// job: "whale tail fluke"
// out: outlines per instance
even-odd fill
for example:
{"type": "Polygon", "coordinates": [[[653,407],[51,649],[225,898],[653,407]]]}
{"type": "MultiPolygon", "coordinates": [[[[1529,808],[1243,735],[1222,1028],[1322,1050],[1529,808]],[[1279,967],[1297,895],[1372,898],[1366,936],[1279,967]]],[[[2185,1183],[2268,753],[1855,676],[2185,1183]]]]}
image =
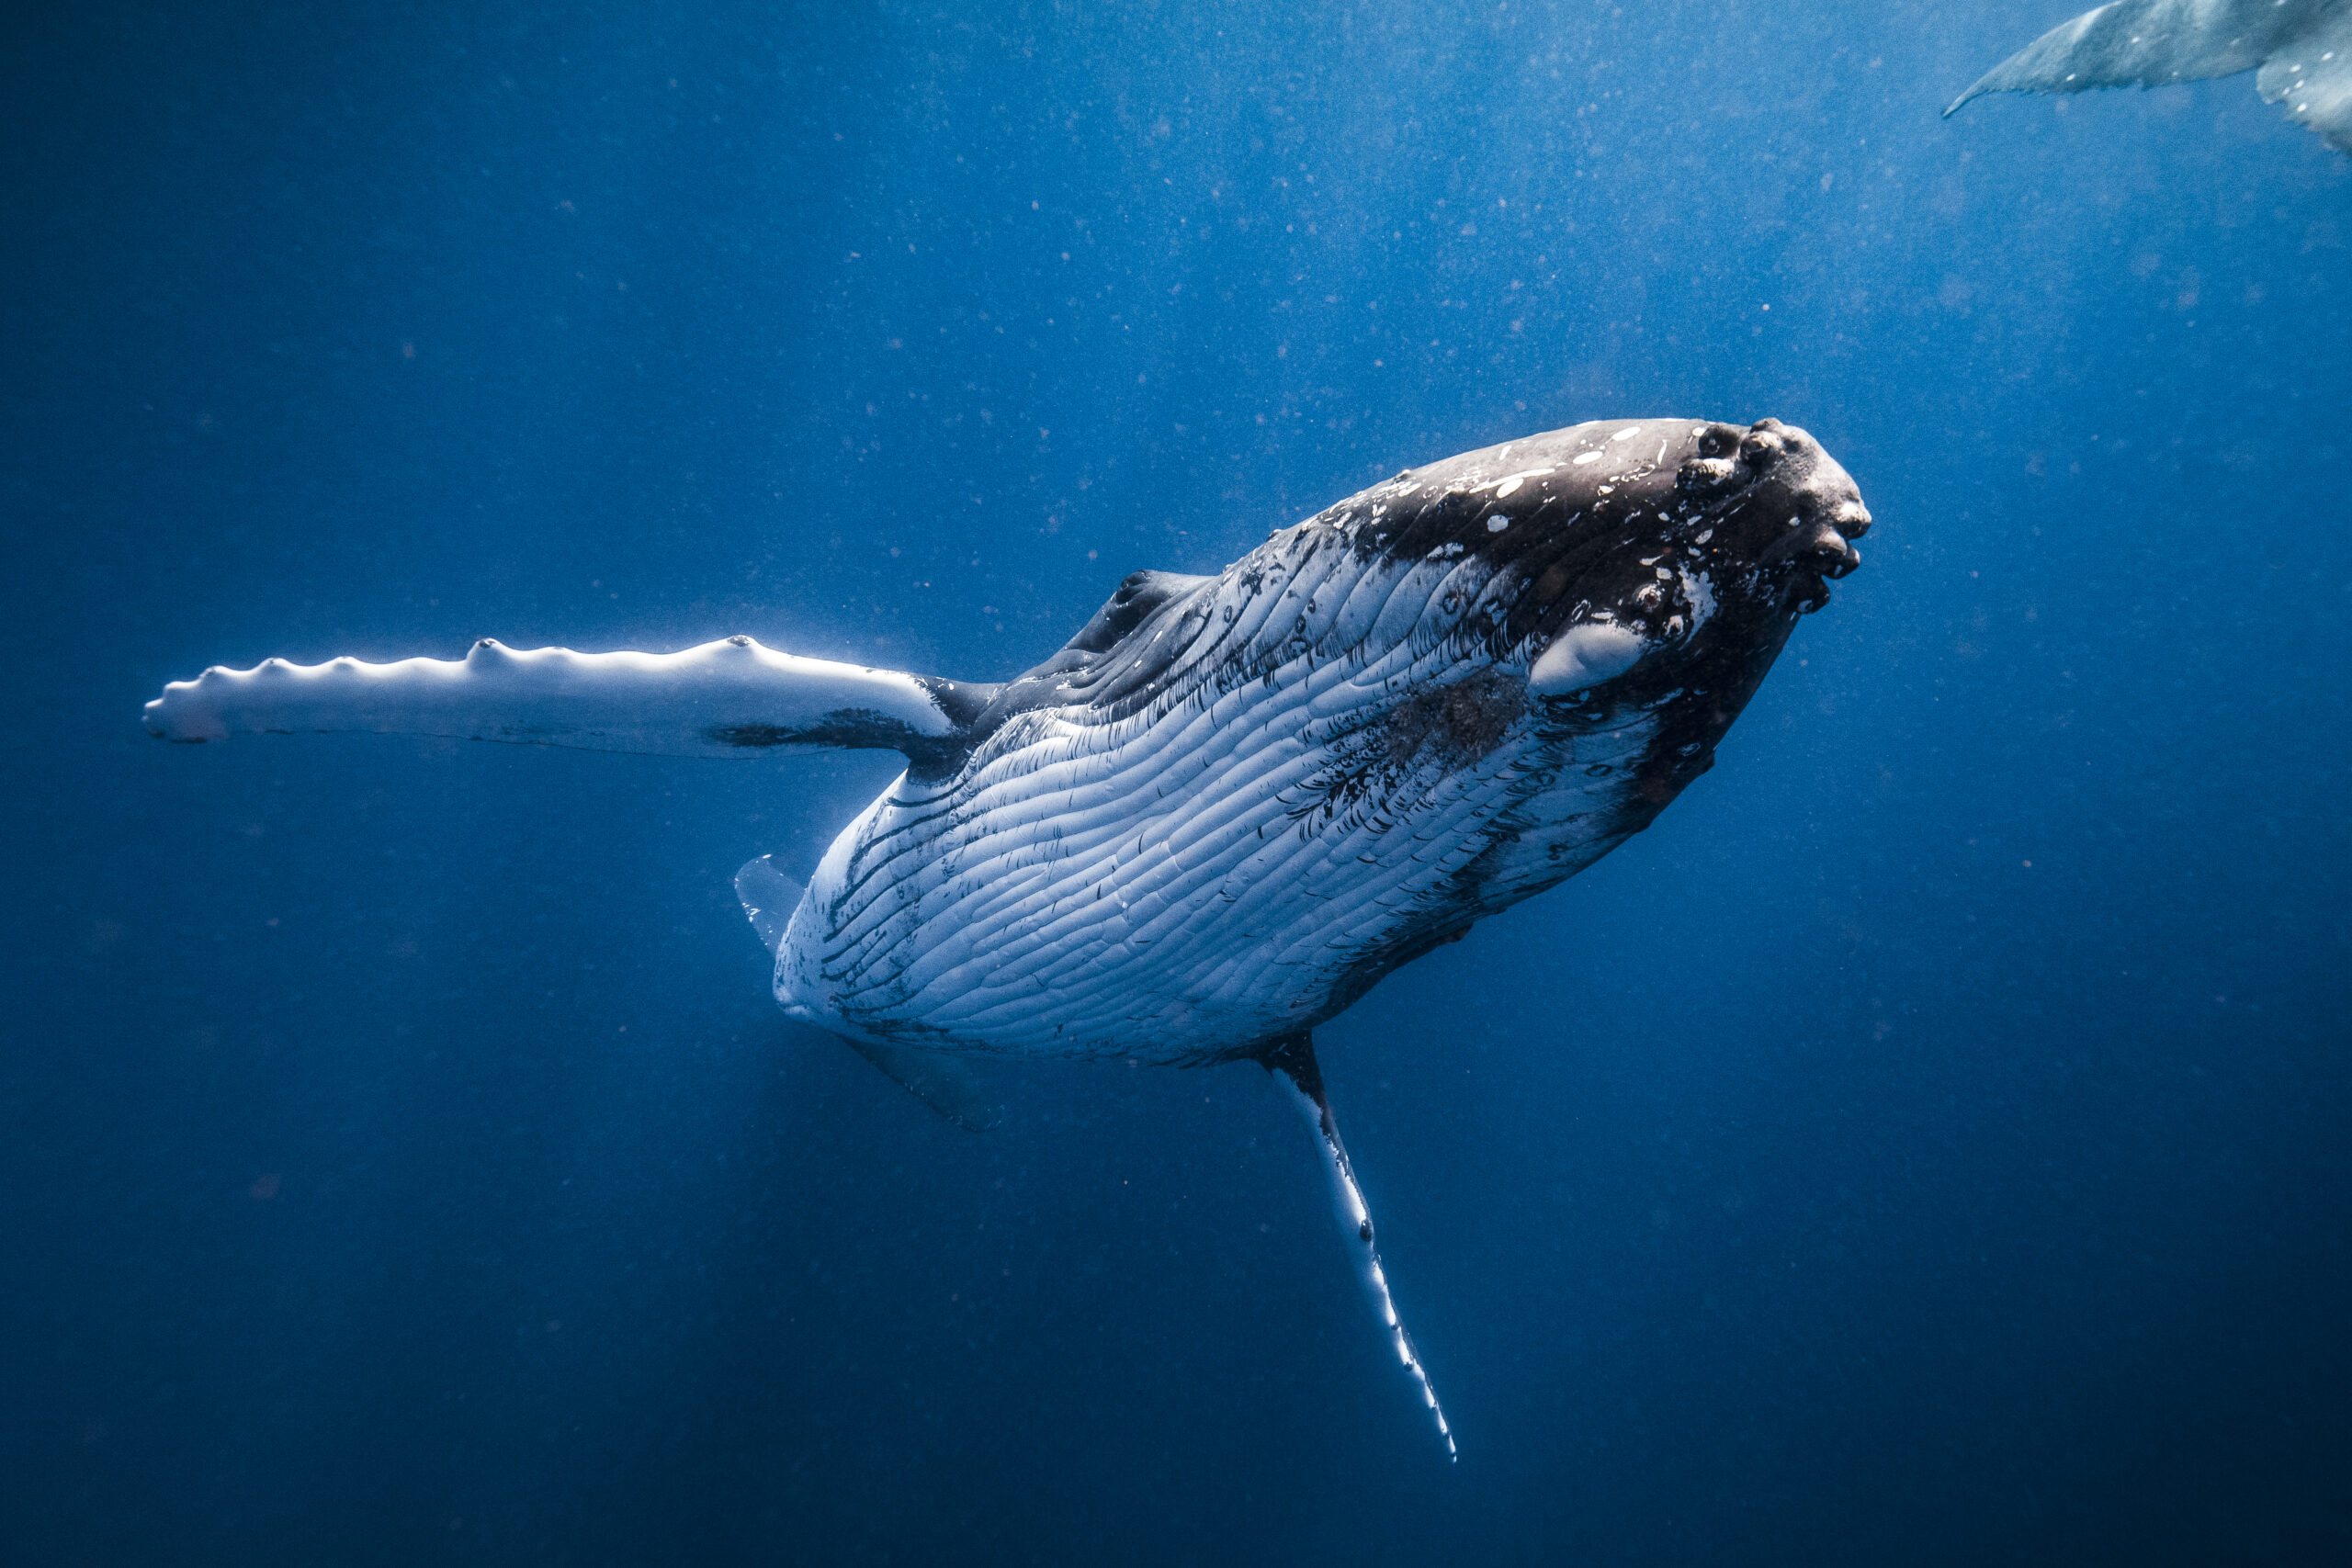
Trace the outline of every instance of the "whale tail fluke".
{"type": "Polygon", "coordinates": [[[1343,1234],[1367,1296],[1406,1371],[1413,1380],[1452,1461],[1459,1461],[1455,1442],[1428,1372],[1397,1314],[1378,1254],[1368,1205],[1338,1131],[1308,1033],[1302,1032],[1276,1041],[1257,1057],[1313,1126],[1343,1234]]]}
{"type": "Polygon", "coordinates": [[[2342,151],[2352,152],[2352,6],[2344,0],[2114,0],[2062,24],[1990,70],[1942,111],[1948,117],[1978,96],[2007,91],[2062,94],[2120,86],[2153,87],[2226,76],[2260,68],[2257,89],[2267,101],[2285,104],[2289,114],[2342,151]]]}

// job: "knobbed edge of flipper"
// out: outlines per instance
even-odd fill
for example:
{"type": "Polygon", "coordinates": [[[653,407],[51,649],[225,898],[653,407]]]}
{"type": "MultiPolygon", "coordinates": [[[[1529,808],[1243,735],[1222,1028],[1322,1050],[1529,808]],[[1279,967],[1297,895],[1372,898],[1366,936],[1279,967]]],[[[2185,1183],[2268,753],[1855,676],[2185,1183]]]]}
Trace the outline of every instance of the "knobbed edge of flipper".
{"type": "Polygon", "coordinates": [[[194,681],[171,682],[141,715],[146,729],[159,739],[184,743],[222,739],[232,733],[356,732],[417,735],[645,754],[733,758],[829,749],[896,750],[919,766],[946,764],[967,749],[966,727],[998,688],[790,655],[738,635],[672,653],[582,653],[558,647],[522,651],[483,637],[458,661],[417,658],[379,664],[345,657],[307,666],[275,658],[246,671],[214,666],[194,681]]]}
{"type": "Polygon", "coordinates": [[[1290,1094],[1291,1099],[1314,1128],[1343,1235],[1357,1263],[1360,1280],[1403,1366],[1415,1382],[1445,1445],[1450,1462],[1458,1462],[1458,1449],[1429,1374],[1396,1309],[1377,1250],[1369,1208],[1336,1125],[1308,1032],[1303,1032],[1275,1040],[1255,1058],[1290,1094]]]}

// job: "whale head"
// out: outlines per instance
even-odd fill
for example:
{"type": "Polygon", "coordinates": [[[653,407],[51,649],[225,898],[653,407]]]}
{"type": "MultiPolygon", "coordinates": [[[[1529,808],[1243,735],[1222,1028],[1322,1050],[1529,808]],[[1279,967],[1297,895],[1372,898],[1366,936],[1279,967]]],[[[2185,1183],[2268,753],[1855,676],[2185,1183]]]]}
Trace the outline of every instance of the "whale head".
{"type": "Polygon", "coordinates": [[[1860,566],[1857,540],[1871,523],[1852,480],[1807,433],[1768,419],[1753,426],[1689,425],[1649,441],[1638,422],[1628,422],[1596,445],[1587,434],[1568,461],[1594,471],[1532,519],[1535,528],[1497,588],[1510,598],[1509,626],[1514,643],[1532,645],[1528,687],[1540,699],[1571,701],[1638,674],[1634,688],[1655,694],[1696,682],[1720,683],[1733,667],[1760,678],[1798,617],[1827,604],[1830,583],[1860,566]]]}
{"type": "Polygon", "coordinates": [[[1363,800],[1416,795],[1422,774],[1483,766],[1531,744],[1530,769],[1589,780],[1556,806],[1591,822],[1594,854],[1643,824],[1711,763],[1714,746],[1766,674],[1798,617],[1827,602],[1830,583],[1860,564],[1852,543],[1871,524],[1853,481],[1808,434],[1769,418],[1748,427],[1681,419],[1626,419],[1572,426],[1406,470],[1288,528],[1214,578],[1135,572],[1065,648],[993,693],[938,778],[1031,739],[1013,721],[1046,710],[1079,725],[1149,723],[1193,706],[1216,706],[1223,722],[1294,726],[1297,703],[1336,760],[1309,795],[1333,821],[1363,800]]]}
{"type": "Polygon", "coordinates": [[[1555,737],[1626,732],[1637,721],[1647,740],[1627,783],[1627,828],[1637,828],[1712,763],[1714,747],[1768,672],[1799,616],[1818,609],[1861,558],[1853,543],[1871,523],[1853,480],[1808,433],[1769,418],[1748,426],[1685,420],[1630,419],[1579,425],[1469,454],[1401,475],[1347,504],[1355,539],[1394,559],[1448,560],[1461,569],[1448,579],[1458,604],[1435,594],[1424,615],[1457,650],[1456,676],[1524,704],[1538,726],[1555,737]]]}

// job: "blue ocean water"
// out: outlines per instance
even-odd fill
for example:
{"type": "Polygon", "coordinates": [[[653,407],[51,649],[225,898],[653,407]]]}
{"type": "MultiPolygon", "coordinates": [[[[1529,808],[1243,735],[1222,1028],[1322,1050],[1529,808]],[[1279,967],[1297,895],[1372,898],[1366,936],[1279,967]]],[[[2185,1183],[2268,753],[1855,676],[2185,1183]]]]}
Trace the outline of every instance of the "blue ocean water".
{"type": "Polygon", "coordinates": [[[85,6],[8,20],[1,142],[6,1012],[0,1054],[0,1540],[16,1563],[1038,1562],[2320,1562],[2352,1555],[2346,613],[2352,579],[2352,164],[2256,99],[2250,79],[1937,111],[1986,67],[2074,9],[2062,4],[944,4],[85,6]],[[1854,474],[1879,524],[1696,786],[1608,861],[1394,976],[1317,1038],[1398,1294],[1462,1440],[1450,1468],[1354,1293],[1309,1145],[1259,1069],[993,1068],[1009,1119],[979,1137],[939,1121],[828,1037],[781,1020],[728,878],[752,854],[809,855],[897,771],[889,754],[725,764],[340,735],[165,748],[141,732],[139,704],[213,661],[456,654],[471,639],[664,649],[741,631],[796,652],[995,681],[1047,654],[1135,568],[1205,571],[1385,472],[1584,418],[1659,413],[1804,425],[1854,474]]]}

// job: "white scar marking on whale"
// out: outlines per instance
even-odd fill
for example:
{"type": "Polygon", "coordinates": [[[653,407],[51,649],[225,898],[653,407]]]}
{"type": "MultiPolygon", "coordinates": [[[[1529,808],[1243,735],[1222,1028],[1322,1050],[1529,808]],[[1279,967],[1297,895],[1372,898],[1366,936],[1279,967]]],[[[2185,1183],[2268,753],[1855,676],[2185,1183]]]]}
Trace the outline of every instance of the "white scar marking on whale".
{"type": "Polygon", "coordinates": [[[1715,613],[1716,600],[1712,584],[1703,571],[1695,571],[1678,562],[1678,570],[1684,597],[1690,607],[1690,633],[1696,634],[1715,613]]]}
{"type": "Polygon", "coordinates": [[[1646,646],[1638,632],[1612,621],[1598,620],[1571,627],[1560,634],[1529,671],[1529,688],[1546,696],[1556,696],[1588,689],[1627,672],[1639,660],[1646,646]]]}

